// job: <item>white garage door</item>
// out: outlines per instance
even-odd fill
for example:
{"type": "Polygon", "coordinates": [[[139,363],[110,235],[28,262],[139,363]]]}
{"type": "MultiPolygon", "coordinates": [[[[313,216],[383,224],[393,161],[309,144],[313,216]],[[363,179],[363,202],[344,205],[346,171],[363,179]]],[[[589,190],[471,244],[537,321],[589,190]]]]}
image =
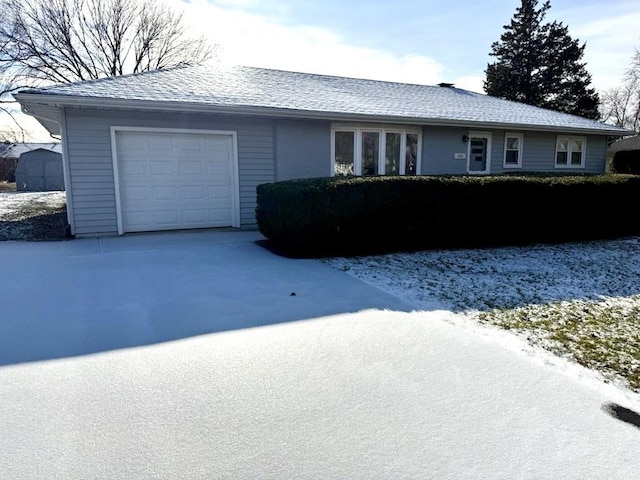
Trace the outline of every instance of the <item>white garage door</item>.
{"type": "Polygon", "coordinates": [[[130,232],[234,226],[239,226],[236,213],[236,173],[234,153],[234,135],[227,133],[209,133],[158,131],[141,131],[115,130],[115,136],[117,169],[119,181],[120,217],[122,233],[130,232]]]}

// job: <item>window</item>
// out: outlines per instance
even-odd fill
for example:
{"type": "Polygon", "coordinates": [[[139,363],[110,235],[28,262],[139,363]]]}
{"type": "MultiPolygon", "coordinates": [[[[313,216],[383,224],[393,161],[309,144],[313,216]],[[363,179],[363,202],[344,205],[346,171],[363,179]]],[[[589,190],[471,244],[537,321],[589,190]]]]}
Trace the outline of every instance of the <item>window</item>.
{"type": "Polygon", "coordinates": [[[386,142],[385,165],[385,175],[400,175],[401,151],[401,133],[394,132],[386,133],[386,142]]]}
{"type": "Polygon", "coordinates": [[[558,137],[556,147],[556,167],[577,168],[584,167],[586,144],[586,137],[558,137]]]}
{"type": "Polygon", "coordinates": [[[503,168],[520,168],[522,165],[523,134],[506,133],[505,138],[504,155],[503,168]]]}
{"type": "Polygon", "coordinates": [[[406,136],[406,146],[405,150],[406,154],[405,159],[405,175],[417,175],[417,167],[419,155],[418,156],[419,134],[409,134],[409,132],[406,136]]]}
{"type": "Polygon", "coordinates": [[[354,172],[354,157],[355,153],[354,146],[355,131],[339,131],[341,132],[335,132],[334,142],[335,140],[335,173],[338,175],[352,175],[354,172]]]}
{"type": "Polygon", "coordinates": [[[378,173],[380,145],[380,132],[362,132],[361,136],[362,140],[361,151],[361,155],[362,175],[377,175],[378,173]]]}
{"type": "Polygon", "coordinates": [[[384,128],[359,127],[345,126],[335,126],[332,130],[332,158],[334,175],[419,175],[420,141],[421,134],[419,130],[412,130],[394,127],[384,128]]]}

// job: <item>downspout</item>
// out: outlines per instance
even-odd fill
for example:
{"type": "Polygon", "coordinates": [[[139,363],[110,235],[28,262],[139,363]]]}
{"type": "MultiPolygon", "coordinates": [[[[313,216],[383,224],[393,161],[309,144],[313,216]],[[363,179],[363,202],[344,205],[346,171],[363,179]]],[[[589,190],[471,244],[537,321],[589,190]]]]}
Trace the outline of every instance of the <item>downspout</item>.
{"type": "Polygon", "coordinates": [[[66,109],[62,107],[62,120],[60,124],[62,143],[63,171],[64,175],[66,199],[67,205],[67,218],[70,228],[71,234],[75,236],[75,220],[73,202],[73,198],[71,190],[71,181],[69,159],[67,135],[66,113],[66,109]]]}

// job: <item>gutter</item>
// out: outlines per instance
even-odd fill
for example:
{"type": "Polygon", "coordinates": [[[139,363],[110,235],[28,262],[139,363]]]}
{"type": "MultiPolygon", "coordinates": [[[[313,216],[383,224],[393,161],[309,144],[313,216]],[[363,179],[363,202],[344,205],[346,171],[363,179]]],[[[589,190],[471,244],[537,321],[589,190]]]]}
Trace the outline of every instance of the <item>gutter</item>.
{"type": "Polygon", "coordinates": [[[563,133],[596,134],[614,136],[625,136],[635,134],[633,131],[619,128],[603,129],[584,127],[569,127],[496,122],[487,122],[467,120],[432,119],[395,116],[377,116],[361,114],[309,111],[270,107],[235,106],[213,105],[171,101],[130,100],[111,98],[87,97],[33,93],[14,93],[14,97],[28,111],[28,104],[37,104],[64,108],[69,107],[114,109],[195,113],[207,113],[282,118],[293,118],[338,121],[348,121],[390,123],[409,125],[432,126],[446,126],[468,128],[516,129],[520,131],[538,131],[542,130],[563,133]]]}

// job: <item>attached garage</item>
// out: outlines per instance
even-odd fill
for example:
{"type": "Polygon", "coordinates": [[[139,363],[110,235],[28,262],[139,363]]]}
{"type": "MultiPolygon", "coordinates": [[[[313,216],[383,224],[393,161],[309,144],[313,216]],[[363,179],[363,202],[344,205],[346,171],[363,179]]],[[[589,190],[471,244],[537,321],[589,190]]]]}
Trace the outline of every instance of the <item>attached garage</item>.
{"type": "Polygon", "coordinates": [[[394,165],[402,164],[404,133],[410,129],[417,139],[416,173],[427,175],[468,175],[468,144],[474,130],[493,139],[491,152],[486,151],[483,174],[500,174],[509,171],[603,173],[608,137],[631,135],[630,131],[585,118],[581,118],[450,87],[404,84],[217,64],[154,71],[20,91],[15,96],[25,113],[35,116],[52,134],[60,136],[70,232],[77,237],[108,236],[133,232],[221,227],[256,229],[257,188],[260,184],[290,179],[331,176],[340,172],[341,163],[359,172],[363,162],[376,166],[371,172],[397,174],[395,166],[387,170],[386,154],[394,165]],[[581,148],[574,156],[581,164],[566,165],[557,154],[558,144],[576,137],[581,148]],[[346,139],[345,155],[336,155],[336,132],[346,139]],[[372,151],[361,156],[363,131],[372,151]],[[520,139],[508,149],[506,139],[520,139]],[[386,151],[387,139],[394,148],[386,151]],[[517,165],[506,157],[518,159],[517,165]]]}
{"type": "Polygon", "coordinates": [[[123,127],[112,127],[112,145],[119,233],[164,230],[222,227],[240,227],[238,164],[235,132],[221,131],[154,129],[123,127]]]}

